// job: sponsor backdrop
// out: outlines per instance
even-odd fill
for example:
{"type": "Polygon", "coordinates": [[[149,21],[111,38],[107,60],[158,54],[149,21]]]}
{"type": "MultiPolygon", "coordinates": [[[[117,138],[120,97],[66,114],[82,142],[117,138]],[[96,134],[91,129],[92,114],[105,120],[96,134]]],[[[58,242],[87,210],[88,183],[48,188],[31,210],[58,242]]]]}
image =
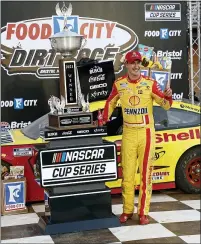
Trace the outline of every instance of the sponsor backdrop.
{"type": "MultiPolygon", "coordinates": [[[[169,56],[173,59],[172,77],[173,99],[188,98],[187,36],[186,3],[182,2],[126,2],[122,2],[72,2],[73,11],[71,16],[68,20],[68,25],[71,30],[84,35],[87,39],[87,44],[82,51],[78,51],[75,58],[79,60],[83,51],[86,51],[88,57],[103,60],[109,60],[113,61],[115,74],[116,78],[126,73],[119,60],[125,52],[136,49],[139,43],[154,47],[158,56],[169,56]]],[[[60,31],[63,26],[63,22],[62,18],[56,14],[55,7],[58,2],[41,2],[37,1],[33,2],[6,2],[2,2],[1,29],[1,43],[2,91],[1,98],[2,116],[1,121],[6,122],[12,128],[20,128],[25,126],[49,111],[47,101],[51,95],[59,96],[58,67],[58,59],[61,57],[51,49],[50,43],[48,37],[60,31]]],[[[96,91],[98,95],[99,88],[108,93],[103,76],[99,76],[100,84],[96,86],[96,91]]],[[[62,1],[59,6],[62,7],[62,1]]]]}

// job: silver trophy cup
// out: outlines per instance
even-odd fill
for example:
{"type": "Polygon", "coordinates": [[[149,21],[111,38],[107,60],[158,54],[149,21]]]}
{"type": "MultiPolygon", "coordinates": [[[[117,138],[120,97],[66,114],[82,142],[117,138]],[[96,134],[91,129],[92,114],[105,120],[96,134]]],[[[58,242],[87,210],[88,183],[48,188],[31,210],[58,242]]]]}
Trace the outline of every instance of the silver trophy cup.
{"type": "Polygon", "coordinates": [[[56,11],[57,15],[62,16],[64,16],[64,26],[62,31],[58,33],[57,33],[49,38],[51,43],[52,48],[57,52],[59,52],[64,58],[73,56],[72,55],[72,53],[82,48],[86,45],[86,40],[83,35],[80,35],[76,33],[69,30],[67,26],[67,18],[71,15],[72,11],[72,6],[70,3],[68,9],[65,5],[65,3],[63,3],[63,6],[60,10],[59,4],[59,2],[56,6],[56,11]]]}

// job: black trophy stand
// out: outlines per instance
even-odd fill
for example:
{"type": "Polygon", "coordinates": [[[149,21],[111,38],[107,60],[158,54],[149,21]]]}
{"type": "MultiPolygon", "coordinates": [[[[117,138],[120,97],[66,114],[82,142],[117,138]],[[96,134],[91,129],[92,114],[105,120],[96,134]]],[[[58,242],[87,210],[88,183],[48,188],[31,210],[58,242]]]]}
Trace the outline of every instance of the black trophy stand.
{"type": "MultiPolygon", "coordinates": [[[[121,225],[117,217],[112,213],[111,192],[109,188],[105,186],[105,182],[103,181],[90,182],[90,177],[88,183],[79,183],[79,182],[66,185],[61,185],[48,187],[44,187],[41,182],[41,186],[45,188],[48,198],[50,214],[48,217],[45,213],[39,220],[39,225],[45,235],[75,232],[98,229],[117,227],[121,225]]],[[[94,132],[89,132],[92,134],[76,137],[67,137],[63,139],[55,138],[45,138],[51,142],[45,150],[55,150],[63,148],[63,149],[71,147],[76,148],[87,146],[91,148],[95,145],[104,146],[106,142],[103,141],[101,133],[98,135],[94,135],[94,132]]],[[[101,126],[103,133],[106,136],[106,128],[101,126]]],[[[48,135],[51,130],[46,130],[44,135],[48,135]]],[[[41,163],[39,158],[40,166],[40,171],[42,162],[41,163]]],[[[39,155],[44,149],[39,151],[39,155]]]]}

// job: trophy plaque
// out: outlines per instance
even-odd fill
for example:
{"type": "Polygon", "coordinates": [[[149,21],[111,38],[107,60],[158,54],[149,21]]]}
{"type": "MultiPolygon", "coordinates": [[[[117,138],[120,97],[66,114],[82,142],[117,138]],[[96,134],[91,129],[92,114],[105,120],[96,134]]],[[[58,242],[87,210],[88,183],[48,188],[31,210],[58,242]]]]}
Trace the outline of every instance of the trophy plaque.
{"type": "Polygon", "coordinates": [[[62,31],[50,37],[51,46],[55,51],[60,53],[62,57],[59,61],[59,65],[60,99],[52,95],[48,101],[50,108],[50,112],[48,115],[49,120],[49,124],[48,128],[57,130],[78,128],[85,127],[94,127],[92,114],[89,110],[89,97],[87,94],[85,102],[85,97],[81,90],[79,78],[75,60],[74,60],[73,56],[77,50],[82,49],[85,44],[86,44],[86,40],[83,35],[78,34],[69,30],[67,23],[67,18],[71,15],[72,11],[72,5],[69,3],[69,7],[65,7],[65,2],[60,10],[59,4],[56,5],[56,11],[57,15],[64,17],[64,27],[62,31]]]}

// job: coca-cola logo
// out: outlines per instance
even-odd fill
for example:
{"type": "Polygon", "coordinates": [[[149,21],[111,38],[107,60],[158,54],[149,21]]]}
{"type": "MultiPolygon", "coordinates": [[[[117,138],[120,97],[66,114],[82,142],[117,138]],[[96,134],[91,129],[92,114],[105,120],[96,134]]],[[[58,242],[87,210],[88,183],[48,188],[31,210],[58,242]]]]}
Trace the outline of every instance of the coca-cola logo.
{"type": "Polygon", "coordinates": [[[97,76],[91,76],[89,79],[89,83],[101,81],[104,81],[105,79],[105,74],[100,74],[97,76]]]}

